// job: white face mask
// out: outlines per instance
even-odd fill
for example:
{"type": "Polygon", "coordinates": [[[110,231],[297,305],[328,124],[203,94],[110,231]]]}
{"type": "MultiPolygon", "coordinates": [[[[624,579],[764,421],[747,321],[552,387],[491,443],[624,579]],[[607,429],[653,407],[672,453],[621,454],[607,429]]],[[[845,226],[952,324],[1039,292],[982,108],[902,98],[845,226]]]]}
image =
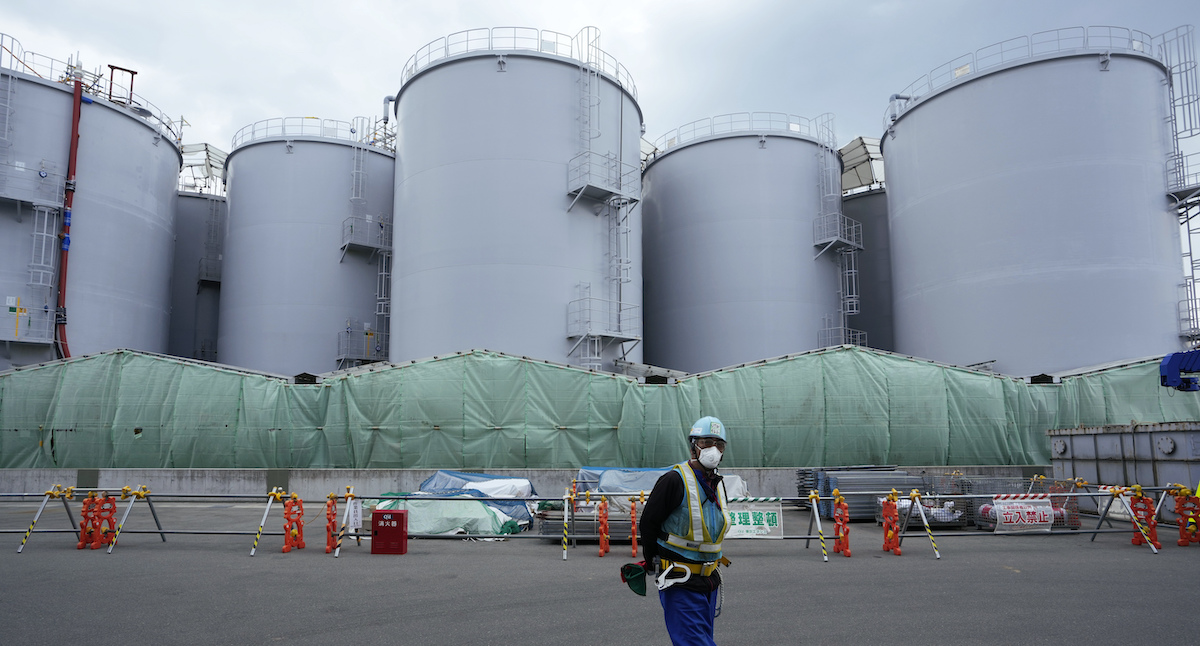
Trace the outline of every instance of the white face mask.
{"type": "Polygon", "coordinates": [[[713,469],[717,467],[723,457],[723,453],[716,447],[708,447],[700,450],[698,460],[702,466],[708,469],[713,469]]]}

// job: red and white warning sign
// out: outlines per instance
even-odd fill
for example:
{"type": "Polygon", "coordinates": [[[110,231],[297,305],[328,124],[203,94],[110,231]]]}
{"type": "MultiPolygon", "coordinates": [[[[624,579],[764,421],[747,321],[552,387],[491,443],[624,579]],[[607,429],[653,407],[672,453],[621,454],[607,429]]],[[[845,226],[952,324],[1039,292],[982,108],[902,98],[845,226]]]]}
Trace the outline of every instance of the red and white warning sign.
{"type": "Polygon", "coordinates": [[[996,522],[995,533],[1000,534],[1013,533],[1050,532],[1054,519],[1054,511],[1048,494],[1002,494],[993,496],[993,508],[996,522]]]}

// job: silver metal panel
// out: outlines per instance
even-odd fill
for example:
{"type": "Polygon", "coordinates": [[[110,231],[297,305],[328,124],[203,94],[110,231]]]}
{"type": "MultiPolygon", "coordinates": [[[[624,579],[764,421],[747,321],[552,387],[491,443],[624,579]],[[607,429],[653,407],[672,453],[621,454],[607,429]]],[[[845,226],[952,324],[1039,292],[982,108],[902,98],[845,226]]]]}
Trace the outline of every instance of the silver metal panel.
{"type": "MultiPolygon", "coordinates": [[[[345,330],[347,319],[374,321],[377,264],[368,252],[349,250],[344,257],[341,250],[343,221],[350,216],[354,146],[346,139],[301,136],[257,139],[236,148],[226,160],[228,212],[220,296],[219,362],[283,375],[326,372],[337,368],[338,332],[345,330]]],[[[391,210],[394,157],[374,148],[366,149],[366,214],[377,215],[391,210]]]]}
{"type": "Polygon", "coordinates": [[[1181,277],[1179,230],[1174,213],[1167,208],[1165,170],[1172,134],[1167,130],[1166,70],[1152,58],[1114,53],[1107,64],[1099,54],[1058,54],[977,73],[908,107],[884,139],[894,289],[895,351],[959,365],[995,360],[994,369],[1005,374],[1031,375],[1180,350],[1175,309],[1181,277]]]}
{"type": "MultiPolygon", "coordinates": [[[[118,105],[97,98],[82,107],[66,303],[68,321],[67,334],[73,356],[117,348],[130,348],[155,352],[166,352],[169,310],[169,286],[174,230],[175,184],[181,162],[177,146],[143,118],[118,105]]],[[[7,295],[26,294],[22,302],[43,301],[53,311],[56,295],[54,288],[30,288],[28,267],[32,232],[28,211],[30,203],[49,204],[57,211],[61,208],[71,126],[71,86],[5,71],[3,81],[11,84],[10,145],[3,148],[0,197],[22,201],[23,221],[17,223],[12,215],[0,217],[0,236],[5,252],[0,254],[0,289],[7,295]]],[[[23,352],[18,362],[25,362],[31,353],[23,352]]],[[[45,349],[32,354],[43,356],[45,349]]]]}
{"type": "MultiPolygon", "coordinates": [[[[502,52],[480,52],[430,64],[404,83],[395,103],[398,122],[391,361],[404,361],[475,348],[484,348],[565,363],[575,341],[567,338],[568,303],[581,297],[579,284],[589,284],[591,298],[609,298],[615,294],[608,257],[609,218],[597,214],[601,204],[593,197],[581,197],[574,207],[567,191],[569,163],[581,153],[581,67],[575,60],[507,49],[502,52]]],[[[637,169],[642,116],[634,99],[606,74],[596,78],[590,149],[637,169]]],[[[618,300],[640,307],[642,277],[640,208],[634,207],[630,215],[628,282],[621,287],[618,300]]],[[[603,351],[603,367],[611,370],[621,348],[614,343],[603,351]]],[[[626,359],[641,362],[641,345],[633,347],[626,359]]]]}
{"type": "Polygon", "coordinates": [[[895,351],[893,328],[893,318],[890,240],[887,213],[887,198],[885,189],[876,189],[843,197],[842,214],[862,224],[863,250],[859,255],[859,284],[861,296],[860,312],[853,319],[853,326],[867,333],[868,345],[873,348],[889,351],[895,351]]]}
{"type": "Polygon", "coordinates": [[[700,141],[672,149],[655,159],[644,172],[643,187],[647,363],[688,372],[698,372],[816,348],[824,316],[838,311],[836,253],[829,252],[814,260],[813,223],[819,212],[817,143],[811,139],[775,133],[761,141],[758,133],[741,133],[700,141]]]}
{"type": "MultiPolygon", "coordinates": [[[[201,267],[206,255],[206,246],[209,242],[210,221],[215,215],[220,223],[224,222],[228,204],[224,196],[180,191],[176,210],[176,237],[171,289],[172,305],[168,353],[177,356],[207,360],[217,360],[216,352],[220,282],[208,279],[219,277],[206,274],[201,281],[201,267]]],[[[222,236],[225,230],[222,226],[218,231],[222,236]]]]}

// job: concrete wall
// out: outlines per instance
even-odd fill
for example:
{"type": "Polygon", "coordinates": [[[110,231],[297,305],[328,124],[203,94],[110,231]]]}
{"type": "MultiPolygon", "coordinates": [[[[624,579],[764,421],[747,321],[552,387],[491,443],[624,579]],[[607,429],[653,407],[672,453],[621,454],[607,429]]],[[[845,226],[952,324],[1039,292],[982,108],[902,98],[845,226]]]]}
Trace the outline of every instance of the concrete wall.
{"type": "MultiPolygon", "coordinates": [[[[145,485],[153,494],[164,495],[173,493],[242,494],[264,494],[270,487],[279,486],[309,501],[323,500],[330,492],[344,493],[346,485],[353,485],[358,496],[377,495],[392,491],[414,491],[435,471],[430,469],[57,469],[0,469],[0,493],[42,493],[56,484],[119,491],[122,486],[145,485]]],[[[797,496],[796,468],[730,468],[722,473],[741,476],[746,482],[750,496],[797,496]]],[[[541,497],[559,497],[579,471],[573,469],[514,470],[488,471],[493,475],[527,478],[541,497]]],[[[948,473],[956,469],[966,474],[1015,476],[1024,477],[1049,473],[1050,467],[958,467],[935,466],[931,467],[902,467],[911,474],[932,473],[948,473]]]]}

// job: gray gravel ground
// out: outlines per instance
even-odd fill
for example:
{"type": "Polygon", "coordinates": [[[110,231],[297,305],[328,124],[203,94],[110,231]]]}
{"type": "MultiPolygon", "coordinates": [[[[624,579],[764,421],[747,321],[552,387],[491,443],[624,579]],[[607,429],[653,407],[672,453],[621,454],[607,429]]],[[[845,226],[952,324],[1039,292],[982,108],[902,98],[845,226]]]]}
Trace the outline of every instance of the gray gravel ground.
{"type": "MultiPolygon", "coordinates": [[[[580,543],[563,562],[559,543],[535,538],[502,541],[410,540],[407,555],[370,555],[369,544],[345,544],[338,560],[324,553],[324,518],[309,510],[306,550],[281,554],[282,536],[265,536],[255,557],[249,557],[253,536],[170,535],[164,544],[157,535],[124,533],[115,552],[76,550],[73,534],[36,533],[19,555],[20,533],[0,535],[0,594],[0,644],[358,644],[630,645],[668,643],[657,598],[636,596],[619,581],[618,566],[630,560],[628,543],[616,543],[608,556],[598,559],[595,543],[580,543]]],[[[1162,552],[1130,545],[1130,533],[1090,535],[999,537],[939,537],[940,561],[923,535],[907,537],[901,558],[881,551],[882,531],[870,522],[851,525],[852,559],[832,554],[826,564],[815,540],[807,550],[802,540],[746,540],[729,542],[723,615],[717,621],[716,638],[721,645],[802,644],[1193,644],[1200,571],[1200,546],[1176,547],[1174,527],[1161,527],[1162,552]]],[[[156,503],[165,528],[257,530],[263,506],[256,504],[156,503]]],[[[32,521],[38,502],[0,502],[0,530],[23,529],[32,521]]],[[[54,500],[37,526],[40,530],[70,527],[60,503],[54,500]]],[[[786,510],[784,524],[788,535],[807,532],[808,512],[786,510]]],[[[150,511],[139,503],[125,529],[153,529],[150,511]]],[[[282,510],[273,508],[267,529],[282,530],[282,510]]]]}

